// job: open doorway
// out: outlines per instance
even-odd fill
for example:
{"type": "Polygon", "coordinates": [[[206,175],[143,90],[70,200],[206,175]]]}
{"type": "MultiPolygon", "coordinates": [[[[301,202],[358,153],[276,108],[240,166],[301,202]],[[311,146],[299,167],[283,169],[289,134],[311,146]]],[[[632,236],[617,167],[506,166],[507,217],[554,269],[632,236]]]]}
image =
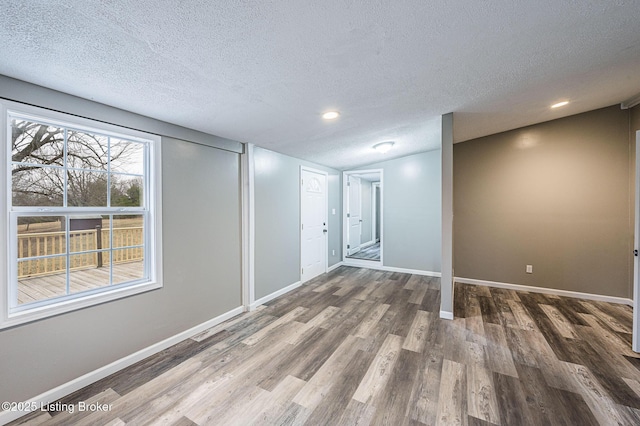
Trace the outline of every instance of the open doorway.
{"type": "Polygon", "coordinates": [[[344,186],[343,191],[344,245],[343,250],[344,256],[343,263],[356,266],[369,266],[374,262],[382,266],[383,243],[382,234],[383,172],[379,169],[374,170],[348,171],[343,173],[344,186]]]}

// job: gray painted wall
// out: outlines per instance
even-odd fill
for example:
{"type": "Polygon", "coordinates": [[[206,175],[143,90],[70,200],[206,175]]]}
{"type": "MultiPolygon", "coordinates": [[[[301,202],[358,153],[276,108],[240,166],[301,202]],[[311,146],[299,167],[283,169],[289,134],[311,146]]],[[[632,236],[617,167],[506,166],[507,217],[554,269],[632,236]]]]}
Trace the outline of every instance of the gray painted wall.
{"type": "Polygon", "coordinates": [[[113,124],[159,135],[182,139],[238,153],[243,153],[243,145],[239,142],[179,126],[81,98],[5,76],[0,74],[0,98],[21,102],[57,111],[64,112],[113,124]]]}
{"type": "Polygon", "coordinates": [[[163,258],[164,288],[0,331],[0,401],[23,401],[222,314],[241,305],[240,189],[239,154],[163,137],[162,143],[163,217],[163,258]]]}
{"type": "Polygon", "coordinates": [[[372,205],[371,186],[371,182],[363,179],[361,179],[361,213],[362,219],[361,244],[369,243],[372,239],[372,205]]]}
{"type": "Polygon", "coordinates": [[[342,227],[339,219],[341,210],[341,174],[336,170],[256,147],[254,155],[255,173],[254,183],[255,191],[255,296],[256,300],[271,294],[300,280],[300,166],[302,165],[328,172],[328,225],[329,234],[328,238],[329,266],[333,265],[341,260],[341,243],[342,227]],[[333,208],[337,214],[332,214],[333,208]]]}
{"type": "Polygon", "coordinates": [[[441,178],[440,149],[368,165],[359,169],[383,169],[382,193],[383,201],[383,224],[382,237],[384,266],[439,272],[441,265],[441,203],[441,178]]]}
{"type": "Polygon", "coordinates": [[[616,105],[610,107],[478,139],[454,145],[454,255],[455,276],[622,297],[631,297],[630,239],[633,233],[630,200],[630,149],[629,112],[616,105]],[[525,264],[533,264],[533,274],[525,274],[525,264]]]}

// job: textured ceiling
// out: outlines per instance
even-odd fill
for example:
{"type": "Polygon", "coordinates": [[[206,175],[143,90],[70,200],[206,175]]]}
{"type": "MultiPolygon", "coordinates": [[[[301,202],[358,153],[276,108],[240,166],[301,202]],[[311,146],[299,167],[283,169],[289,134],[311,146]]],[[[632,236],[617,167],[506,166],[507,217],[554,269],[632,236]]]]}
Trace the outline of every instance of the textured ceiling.
{"type": "Polygon", "coordinates": [[[640,92],[640,1],[538,0],[534,1],[402,0],[387,1],[301,0],[278,1],[198,0],[166,2],[155,0],[54,0],[24,1],[5,1],[0,11],[0,74],[6,75],[194,129],[245,142],[341,169],[435,148],[439,144],[439,115],[454,111],[454,139],[460,141],[618,103],[640,92]],[[370,146],[383,140],[396,140],[396,148],[383,157],[370,146]],[[329,109],[341,110],[341,118],[331,122],[322,121],[320,114],[329,109]],[[565,97],[573,102],[565,108],[550,111],[548,105],[565,97]]]}

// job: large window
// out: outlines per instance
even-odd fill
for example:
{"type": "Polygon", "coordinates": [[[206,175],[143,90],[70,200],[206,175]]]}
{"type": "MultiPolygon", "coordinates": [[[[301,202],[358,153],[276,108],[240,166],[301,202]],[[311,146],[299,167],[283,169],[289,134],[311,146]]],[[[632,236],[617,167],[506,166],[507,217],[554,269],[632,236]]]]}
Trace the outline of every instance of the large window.
{"type": "Polygon", "coordinates": [[[155,136],[34,108],[9,103],[2,108],[6,121],[6,190],[8,276],[3,324],[11,325],[159,287],[159,254],[158,191],[159,139],[155,136]]]}

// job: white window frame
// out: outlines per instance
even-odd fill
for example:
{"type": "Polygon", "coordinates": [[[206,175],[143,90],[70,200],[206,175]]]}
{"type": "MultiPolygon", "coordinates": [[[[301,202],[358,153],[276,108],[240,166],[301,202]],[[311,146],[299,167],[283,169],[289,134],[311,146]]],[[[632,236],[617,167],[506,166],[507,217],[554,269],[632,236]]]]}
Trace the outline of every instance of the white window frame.
{"type": "MultiPolygon", "coordinates": [[[[4,271],[0,288],[0,329],[6,328],[111,301],[163,287],[162,275],[161,166],[161,140],[159,136],[110,124],[10,101],[0,100],[0,139],[4,145],[0,152],[0,161],[3,171],[0,175],[0,241],[5,242],[0,244],[0,271],[4,271]],[[11,224],[21,212],[30,212],[34,208],[12,207],[11,147],[9,117],[12,113],[28,118],[52,121],[63,126],[87,130],[135,141],[145,141],[148,145],[148,156],[144,172],[148,191],[144,191],[145,203],[144,253],[147,279],[120,284],[114,288],[105,287],[85,294],[79,293],[72,296],[53,299],[49,302],[28,304],[15,309],[11,309],[11,302],[17,290],[17,228],[11,224]]],[[[140,210],[114,209],[87,207],[75,207],[72,212],[66,207],[46,207],[42,214],[48,216],[76,214],[138,214],[140,210]]]]}

